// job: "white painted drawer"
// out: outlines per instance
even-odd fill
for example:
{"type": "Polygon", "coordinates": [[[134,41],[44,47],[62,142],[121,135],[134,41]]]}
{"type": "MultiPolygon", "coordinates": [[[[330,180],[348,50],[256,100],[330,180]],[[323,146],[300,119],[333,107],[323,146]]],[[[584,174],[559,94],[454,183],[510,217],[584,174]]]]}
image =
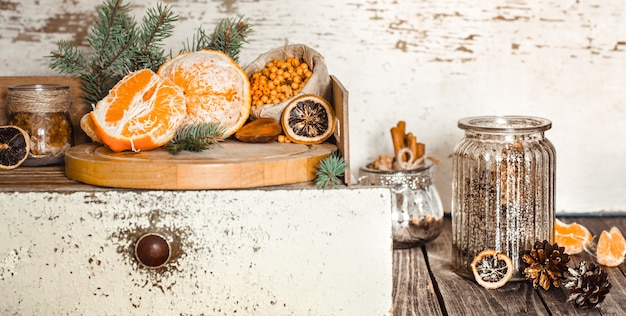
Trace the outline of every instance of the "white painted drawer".
{"type": "Polygon", "coordinates": [[[392,272],[392,255],[390,229],[390,190],[382,188],[343,188],[334,190],[295,189],[212,191],[128,191],[124,190],[85,192],[0,192],[0,314],[7,315],[337,315],[388,315],[391,304],[392,272]],[[162,269],[148,269],[140,266],[132,253],[136,239],[147,231],[163,234],[172,244],[173,256],[162,269]]]}

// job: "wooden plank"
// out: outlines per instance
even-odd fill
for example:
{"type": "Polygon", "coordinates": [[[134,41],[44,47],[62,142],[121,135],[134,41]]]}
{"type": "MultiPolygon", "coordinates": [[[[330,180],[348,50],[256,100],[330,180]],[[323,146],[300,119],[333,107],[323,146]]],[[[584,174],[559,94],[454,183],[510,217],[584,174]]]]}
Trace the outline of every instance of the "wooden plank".
{"type": "Polygon", "coordinates": [[[451,241],[451,220],[446,218],[441,235],[433,241],[425,246],[429,263],[437,286],[444,301],[443,311],[450,315],[519,315],[523,314],[542,315],[549,315],[541,299],[528,282],[510,282],[497,290],[488,290],[480,286],[473,280],[464,278],[453,272],[450,265],[451,241]]]}
{"type": "Polygon", "coordinates": [[[346,169],[344,174],[345,182],[348,186],[351,186],[350,157],[349,150],[349,119],[348,115],[349,111],[348,98],[348,91],[339,80],[336,76],[331,75],[332,95],[332,103],[339,122],[338,123],[334,135],[337,145],[346,163],[346,169]]]}
{"type": "Polygon", "coordinates": [[[422,248],[418,247],[415,248],[394,250],[393,257],[393,288],[392,295],[394,304],[393,311],[393,316],[424,315],[443,315],[437,296],[433,282],[432,282],[422,248]]]}
{"type": "Polygon", "coordinates": [[[109,190],[111,189],[107,188],[88,185],[70,179],[65,176],[63,165],[57,165],[55,166],[29,167],[21,167],[11,170],[0,171],[0,192],[39,192],[43,191],[50,192],[77,192],[82,191],[87,192],[109,190]]]}

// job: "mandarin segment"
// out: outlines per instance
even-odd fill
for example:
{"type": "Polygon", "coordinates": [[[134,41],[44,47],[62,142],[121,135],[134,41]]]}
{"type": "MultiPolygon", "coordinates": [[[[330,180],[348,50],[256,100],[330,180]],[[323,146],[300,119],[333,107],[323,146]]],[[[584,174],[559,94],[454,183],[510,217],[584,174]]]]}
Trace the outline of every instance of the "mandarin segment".
{"type": "Polygon", "coordinates": [[[593,236],[585,226],[575,222],[568,224],[557,219],[556,218],[554,228],[554,241],[560,246],[565,248],[564,252],[570,255],[582,253],[584,251],[593,243],[593,236]]]}
{"type": "Polygon", "coordinates": [[[626,251],[626,241],[621,232],[617,227],[612,227],[609,231],[603,230],[599,238],[596,250],[597,260],[599,264],[611,267],[618,266],[624,262],[626,251]]]}
{"type": "Polygon", "coordinates": [[[230,57],[219,51],[203,50],[192,52],[182,53],[162,65],[159,69],[158,74],[171,80],[184,91],[187,108],[187,118],[185,124],[210,123],[218,123],[225,130],[224,137],[228,137],[237,131],[248,119],[251,107],[250,85],[248,77],[242,68],[230,57]]]}
{"type": "Polygon", "coordinates": [[[169,80],[162,78],[149,69],[143,69],[129,74],[121,80],[111,89],[106,97],[97,103],[90,116],[97,137],[112,150],[117,152],[127,150],[139,151],[155,149],[167,143],[174,137],[176,130],[183,122],[186,116],[186,108],[184,95],[182,90],[169,80]]]}

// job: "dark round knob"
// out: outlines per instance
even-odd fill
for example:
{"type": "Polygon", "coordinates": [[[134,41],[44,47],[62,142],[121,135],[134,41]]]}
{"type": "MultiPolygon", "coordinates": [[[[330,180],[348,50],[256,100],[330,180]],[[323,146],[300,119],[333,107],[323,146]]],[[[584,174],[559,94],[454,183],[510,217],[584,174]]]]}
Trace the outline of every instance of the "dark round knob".
{"type": "Polygon", "coordinates": [[[149,268],[158,268],[163,266],[170,259],[171,251],[169,242],[161,235],[153,233],[149,233],[140,237],[135,246],[135,255],[139,263],[149,268]]]}

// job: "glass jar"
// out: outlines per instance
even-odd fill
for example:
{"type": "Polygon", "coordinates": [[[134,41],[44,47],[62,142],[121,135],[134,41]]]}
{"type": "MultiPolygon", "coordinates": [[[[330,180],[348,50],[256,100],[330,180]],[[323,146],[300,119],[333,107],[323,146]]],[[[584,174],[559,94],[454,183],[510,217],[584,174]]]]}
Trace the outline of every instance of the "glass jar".
{"type": "Polygon", "coordinates": [[[513,280],[523,279],[521,253],[530,249],[535,242],[546,240],[553,242],[555,175],[555,150],[551,142],[544,136],[544,132],[551,128],[551,121],[543,118],[520,116],[485,116],[465,118],[458,121],[458,127],[466,131],[463,140],[455,147],[453,161],[452,214],[452,260],[453,268],[458,274],[472,278],[470,263],[479,252],[486,249],[492,249],[506,254],[511,258],[514,270],[513,280]]]}
{"type": "Polygon", "coordinates": [[[30,135],[31,147],[28,159],[22,164],[25,166],[37,166],[63,163],[65,151],[73,144],[72,122],[69,113],[72,100],[69,86],[52,84],[35,84],[33,85],[17,85],[8,87],[7,96],[7,107],[9,124],[21,127],[30,135]]]}
{"type": "Polygon", "coordinates": [[[392,226],[393,248],[398,249],[415,247],[434,239],[441,233],[443,222],[443,206],[438,192],[432,180],[433,174],[431,163],[427,163],[424,167],[410,170],[392,171],[387,171],[372,169],[366,167],[360,168],[359,185],[370,185],[390,187],[392,194],[391,220],[392,226]]]}

